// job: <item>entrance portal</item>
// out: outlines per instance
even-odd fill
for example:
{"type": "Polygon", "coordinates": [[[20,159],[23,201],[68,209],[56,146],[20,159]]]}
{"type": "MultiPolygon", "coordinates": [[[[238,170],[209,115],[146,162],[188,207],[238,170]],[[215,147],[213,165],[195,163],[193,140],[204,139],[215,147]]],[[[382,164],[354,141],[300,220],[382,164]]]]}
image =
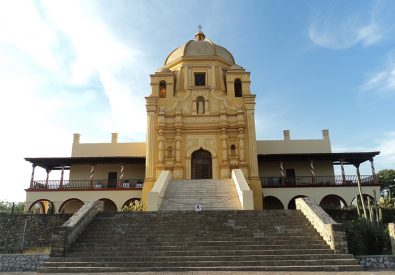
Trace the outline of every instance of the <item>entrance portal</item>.
{"type": "Polygon", "coordinates": [[[210,152],[203,149],[200,149],[191,154],[191,179],[211,179],[212,177],[212,157],[210,152]]]}

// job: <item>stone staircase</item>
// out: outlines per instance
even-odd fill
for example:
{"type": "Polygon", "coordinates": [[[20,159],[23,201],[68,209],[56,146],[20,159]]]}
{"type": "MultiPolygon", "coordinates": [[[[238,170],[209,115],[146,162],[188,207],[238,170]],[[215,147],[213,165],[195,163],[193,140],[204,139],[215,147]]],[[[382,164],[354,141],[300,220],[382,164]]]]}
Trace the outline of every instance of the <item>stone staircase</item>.
{"type": "Polygon", "coordinates": [[[212,180],[214,179],[206,179],[202,180],[174,180],[170,181],[166,190],[159,211],[170,211],[193,210],[195,205],[200,203],[204,211],[211,210],[241,210],[240,202],[232,179],[212,180]]]}
{"type": "Polygon", "coordinates": [[[274,210],[270,211],[204,211],[199,213],[187,211],[99,214],[66,253],[66,257],[52,257],[39,268],[38,272],[44,273],[111,272],[128,272],[233,271],[357,271],[363,269],[350,254],[334,254],[302,214],[295,210],[274,210]]]}

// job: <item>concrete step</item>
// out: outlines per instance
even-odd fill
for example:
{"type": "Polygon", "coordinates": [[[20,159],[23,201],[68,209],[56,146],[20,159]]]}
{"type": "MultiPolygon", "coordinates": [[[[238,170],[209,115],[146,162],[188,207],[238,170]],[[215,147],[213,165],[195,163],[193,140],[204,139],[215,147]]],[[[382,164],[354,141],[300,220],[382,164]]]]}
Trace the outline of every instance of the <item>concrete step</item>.
{"type": "Polygon", "coordinates": [[[134,261],[138,262],[145,261],[155,261],[160,262],[165,261],[165,262],[178,260],[179,261],[206,261],[210,260],[225,261],[243,261],[274,260],[308,260],[331,259],[349,259],[353,260],[352,256],[348,254],[314,254],[282,255],[213,255],[209,256],[200,254],[198,258],[196,255],[180,255],[168,256],[148,255],[144,256],[140,255],[132,256],[127,256],[113,257],[115,256],[103,257],[56,257],[50,258],[45,265],[47,266],[52,266],[56,263],[69,262],[121,262],[134,261]],[[47,264],[51,262],[51,265],[47,264]]]}
{"type": "MultiPolygon", "coordinates": [[[[306,249],[291,249],[287,248],[283,249],[278,248],[274,249],[257,250],[245,249],[244,250],[235,248],[236,249],[220,250],[216,250],[212,249],[203,251],[196,250],[192,250],[184,251],[186,250],[177,249],[166,251],[150,250],[144,251],[136,251],[132,250],[126,251],[117,251],[117,257],[125,257],[148,256],[192,256],[196,257],[201,256],[225,256],[256,255],[256,254],[263,255],[297,255],[306,253],[306,249]]],[[[71,249],[67,253],[67,257],[94,257],[98,258],[105,257],[114,257],[114,250],[108,251],[102,251],[98,252],[90,250],[86,250],[84,251],[76,249],[76,250],[71,249]]],[[[328,248],[320,249],[309,249],[308,252],[310,254],[329,254],[334,252],[328,248]]]]}
{"type": "MultiPolygon", "coordinates": [[[[213,258],[209,260],[196,259],[190,260],[180,260],[174,259],[171,261],[164,261],[160,262],[156,261],[120,261],[102,262],[98,261],[80,262],[48,262],[42,265],[44,267],[132,267],[174,267],[203,267],[232,266],[313,266],[317,265],[317,259],[309,260],[302,259],[292,260],[287,259],[285,260],[239,260],[237,261],[229,260],[221,261],[213,258]]],[[[356,260],[352,259],[319,259],[319,265],[356,265],[356,260]]]]}
{"type": "Polygon", "coordinates": [[[226,265],[228,266],[205,267],[207,266],[191,267],[186,267],[182,266],[176,267],[78,267],[40,267],[37,273],[100,273],[104,272],[108,273],[123,272],[187,272],[189,271],[194,272],[198,271],[203,272],[212,271],[210,272],[229,271],[234,271],[239,272],[246,271],[259,271],[263,272],[278,271],[290,272],[294,271],[315,272],[335,272],[340,271],[344,272],[351,271],[361,271],[362,267],[359,265],[322,265],[300,266],[232,266],[226,265]]]}
{"type": "Polygon", "coordinates": [[[334,254],[302,214],[296,211],[274,211],[269,213],[254,211],[233,211],[196,212],[191,211],[144,213],[101,214],[97,216],[62,258],[51,258],[39,268],[39,272],[68,273],[82,272],[86,273],[93,272],[133,272],[230,271],[329,271],[357,271],[362,269],[350,254],[334,254]]]}

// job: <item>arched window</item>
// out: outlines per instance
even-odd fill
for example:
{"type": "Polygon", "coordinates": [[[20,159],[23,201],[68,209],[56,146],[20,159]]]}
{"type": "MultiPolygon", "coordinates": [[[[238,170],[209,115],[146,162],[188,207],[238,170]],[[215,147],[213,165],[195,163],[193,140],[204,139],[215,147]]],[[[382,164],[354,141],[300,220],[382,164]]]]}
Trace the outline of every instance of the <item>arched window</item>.
{"type": "Polygon", "coordinates": [[[236,80],[235,78],[234,85],[235,97],[242,97],[242,84],[240,79],[238,77],[236,80]]]}
{"type": "Polygon", "coordinates": [[[203,96],[199,96],[198,98],[197,96],[196,103],[196,108],[197,114],[204,114],[205,112],[205,100],[203,96]]]}
{"type": "Polygon", "coordinates": [[[236,155],[236,147],[233,143],[230,147],[231,155],[231,157],[235,157],[236,155]]]}
{"type": "Polygon", "coordinates": [[[161,82],[160,80],[159,87],[159,97],[161,98],[165,98],[166,96],[166,81],[162,80],[161,82]]]}

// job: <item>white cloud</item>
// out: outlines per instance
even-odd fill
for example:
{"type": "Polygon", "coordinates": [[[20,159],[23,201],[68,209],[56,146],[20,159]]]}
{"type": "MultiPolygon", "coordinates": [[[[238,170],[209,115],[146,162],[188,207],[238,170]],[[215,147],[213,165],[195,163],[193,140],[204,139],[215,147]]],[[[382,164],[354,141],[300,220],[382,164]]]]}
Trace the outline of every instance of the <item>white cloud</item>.
{"type": "Polygon", "coordinates": [[[359,43],[365,46],[368,46],[376,43],[380,41],[382,37],[381,28],[374,22],[370,22],[369,24],[360,26],[350,20],[336,26],[332,26],[327,28],[314,25],[309,26],[309,36],[312,42],[317,45],[324,48],[335,49],[346,49],[354,46],[359,43]]]}
{"type": "Polygon", "coordinates": [[[363,90],[367,90],[388,91],[395,91],[395,55],[392,51],[387,58],[386,63],[382,69],[371,74],[365,82],[361,86],[363,90]]]}
{"type": "MultiPolygon", "coordinates": [[[[72,138],[71,133],[83,129],[82,136],[103,129],[107,131],[119,131],[121,135],[133,137],[137,135],[142,141],[145,133],[144,104],[144,96],[148,91],[149,83],[147,75],[149,66],[143,53],[144,45],[140,45],[129,39],[115,36],[111,25],[103,21],[100,13],[95,7],[95,2],[73,3],[59,1],[25,2],[20,0],[10,2],[0,2],[0,90],[2,91],[0,103],[0,120],[2,127],[0,150],[2,154],[0,165],[2,172],[1,198],[20,201],[24,199],[24,191],[29,181],[31,169],[23,157],[66,156],[70,154],[72,138]],[[93,118],[88,124],[92,127],[87,129],[82,122],[93,118]],[[142,74],[147,78],[142,82],[142,74]]],[[[37,177],[43,176],[42,168],[37,170],[37,177]]]]}
{"type": "Polygon", "coordinates": [[[378,149],[381,153],[378,161],[382,169],[395,169],[395,131],[393,131],[385,133],[383,138],[379,140],[378,149]]]}
{"type": "Polygon", "coordinates": [[[314,18],[308,29],[308,34],[311,41],[316,45],[325,48],[338,50],[350,48],[358,44],[360,44],[366,47],[377,43],[381,41],[386,33],[387,28],[386,24],[393,21],[387,22],[387,13],[377,0],[372,6],[367,9],[362,8],[366,5],[358,7],[349,3],[340,2],[327,4],[326,8],[320,7],[320,10],[315,9],[314,18]]]}

